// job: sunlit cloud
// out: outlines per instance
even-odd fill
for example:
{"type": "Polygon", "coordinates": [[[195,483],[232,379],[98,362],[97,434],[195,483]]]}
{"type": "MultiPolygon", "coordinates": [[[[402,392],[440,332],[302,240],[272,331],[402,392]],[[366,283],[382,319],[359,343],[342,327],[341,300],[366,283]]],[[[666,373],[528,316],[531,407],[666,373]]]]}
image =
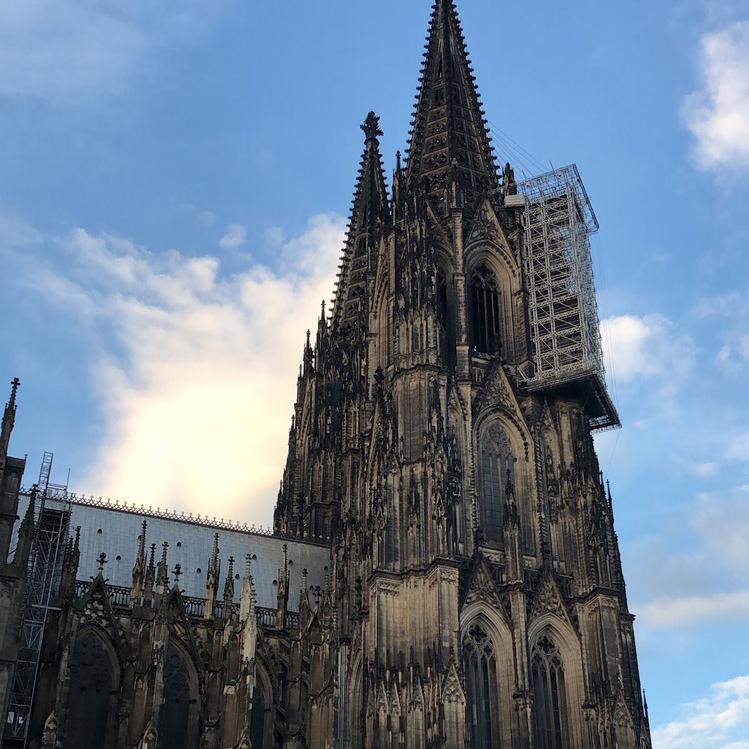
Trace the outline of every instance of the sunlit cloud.
{"type": "Polygon", "coordinates": [[[269,524],[286,454],[288,431],[305,331],[316,323],[322,298],[329,297],[343,237],[344,221],[330,214],[313,217],[304,233],[285,242],[280,248],[279,272],[257,263],[231,277],[222,277],[220,260],[211,256],[187,257],[176,250],[156,254],[120,238],[76,230],[63,243],[73,262],[65,274],[49,272],[37,276],[47,298],[100,325],[99,342],[92,353],[91,371],[104,422],[102,439],[79,487],[85,491],[135,502],[269,524]]]}
{"type": "Polygon", "coordinates": [[[676,396],[680,388],[685,385],[694,367],[696,352],[695,344],[690,336],[680,332],[670,320],[661,314],[638,316],[629,314],[606,318],[601,323],[601,332],[607,375],[615,388],[619,385],[641,385],[646,378],[655,383],[654,391],[658,396],[659,410],[672,417],[678,408],[676,396]]]}
{"type": "Polygon", "coordinates": [[[749,21],[738,21],[702,37],[699,58],[702,88],[688,96],[683,107],[684,121],[696,139],[693,151],[695,161],[699,168],[711,170],[723,169],[732,170],[749,167],[749,21]]]}

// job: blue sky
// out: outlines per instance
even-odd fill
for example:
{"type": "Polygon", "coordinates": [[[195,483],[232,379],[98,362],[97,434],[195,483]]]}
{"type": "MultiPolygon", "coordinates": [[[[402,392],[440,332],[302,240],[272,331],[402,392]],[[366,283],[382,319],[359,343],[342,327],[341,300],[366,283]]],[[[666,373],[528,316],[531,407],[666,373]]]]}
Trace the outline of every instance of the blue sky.
{"type": "MultiPolygon", "coordinates": [[[[381,115],[388,172],[406,139],[429,10],[428,1],[258,3],[254,1],[6,0],[0,7],[0,310],[0,376],[23,378],[13,451],[29,455],[28,481],[35,477],[43,449],[54,450],[59,479],[71,468],[71,487],[87,493],[270,524],[304,331],[314,325],[322,297],[328,297],[362,143],[359,124],[371,108],[381,115]]],[[[744,642],[749,619],[749,310],[746,208],[749,196],[749,3],[725,1],[521,3],[462,0],[461,16],[499,156],[532,173],[536,165],[578,163],[602,226],[593,246],[610,385],[625,428],[599,437],[601,464],[612,483],[632,609],[638,614],[640,662],[658,748],[749,749],[749,653],[744,642]]]]}

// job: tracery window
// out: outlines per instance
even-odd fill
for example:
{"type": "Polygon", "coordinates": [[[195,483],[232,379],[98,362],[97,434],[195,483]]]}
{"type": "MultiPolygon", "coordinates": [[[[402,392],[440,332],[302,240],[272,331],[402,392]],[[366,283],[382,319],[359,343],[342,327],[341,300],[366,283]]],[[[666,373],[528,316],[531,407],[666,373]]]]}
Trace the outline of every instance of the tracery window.
{"type": "Polygon", "coordinates": [[[191,693],[189,676],[185,662],[175,647],[170,645],[167,650],[166,659],[164,666],[164,683],[163,700],[160,716],[159,749],[182,749],[191,745],[189,741],[190,711],[191,693]]]}
{"type": "Polygon", "coordinates": [[[436,280],[436,306],[438,326],[439,346],[439,352],[443,361],[447,363],[450,355],[450,324],[448,310],[448,294],[446,278],[443,272],[439,270],[436,280]]]}
{"type": "Polygon", "coordinates": [[[568,748],[566,719],[567,715],[565,680],[563,662],[558,648],[548,636],[543,636],[536,644],[532,652],[531,666],[534,700],[534,722],[536,745],[537,749],[564,749],[568,748]]]}
{"type": "Polygon", "coordinates": [[[471,736],[471,746],[475,749],[488,749],[499,745],[499,699],[495,645],[485,628],[476,622],[468,631],[463,639],[463,658],[467,700],[466,704],[468,729],[471,736]]]}
{"type": "Polygon", "coordinates": [[[471,277],[470,287],[471,305],[471,339],[473,350],[481,353],[494,354],[500,352],[501,342],[501,316],[500,295],[496,275],[483,263],[474,272],[471,277]]]}
{"type": "Polygon", "coordinates": [[[491,543],[502,543],[503,536],[504,507],[509,483],[514,484],[515,461],[507,435],[498,424],[493,424],[484,432],[481,443],[480,486],[482,531],[485,541],[491,543]]]}
{"type": "Polygon", "coordinates": [[[65,735],[65,746],[77,749],[101,749],[110,745],[107,735],[108,722],[112,695],[114,688],[114,670],[109,651],[102,639],[89,629],[81,632],[77,638],[74,646],[70,671],[70,686],[68,699],[67,724],[65,735]]]}

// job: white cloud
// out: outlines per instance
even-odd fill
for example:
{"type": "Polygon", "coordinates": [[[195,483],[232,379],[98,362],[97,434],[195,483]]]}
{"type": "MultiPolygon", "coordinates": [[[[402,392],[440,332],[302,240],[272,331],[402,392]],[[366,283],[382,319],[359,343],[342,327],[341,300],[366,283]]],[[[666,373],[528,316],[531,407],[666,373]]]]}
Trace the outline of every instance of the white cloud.
{"type": "Polygon", "coordinates": [[[688,374],[693,365],[695,353],[693,341],[687,336],[678,334],[672,322],[660,314],[651,314],[646,316],[625,315],[608,318],[601,322],[602,340],[607,369],[618,382],[627,383],[639,378],[665,375],[681,379],[688,374]]]}
{"type": "Polygon", "coordinates": [[[694,311],[696,316],[700,319],[704,319],[716,316],[725,317],[733,317],[746,315],[749,311],[749,304],[745,293],[737,291],[731,291],[724,294],[702,298],[696,306],[694,311]]]}
{"type": "Polygon", "coordinates": [[[220,247],[223,249],[236,249],[240,247],[245,243],[247,234],[244,226],[240,224],[230,224],[227,228],[226,232],[219,242],[220,247]]]}
{"type": "Polygon", "coordinates": [[[749,749],[749,743],[746,738],[749,727],[749,676],[739,676],[733,679],[713,684],[707,696],[694,702],[685,705],[681,707],[682,718],[657,728],[653,732],[653,746],[659,749],[749,749]]]}
{"type": "Polygon", "coordinates": [[[211,225],[215,222],[217,217],[215,213],[209,210],[202,210],[198,212],[197,217],[199,222],[207,226],[211,225]]]}
{"type": "Polygon", "coordinates": [[[749,623],[749,591],[733,591],[735,592],[718,593],[701,596],[690,596],[678,597],[666,596],[652,600],[637,607],[638,617],[642,622],[653,628],[693,627],[718,620],[724,622],[729,620],[749,623]]]}
{"type": "Polygon", "coordinates": [[[110,1],[96,2],[89,0],[5,0],[0,8],[0,96],[27,96],[53,100],[73,100],[88,92],[118,91],[131,75],[143,67],[161,50],[197,37],[207,29],[225,2],[203,3],[198,0],[181,0],[175,3],[163,3],[150,0],[130,0],[126,3],[110,1]]]}
{"type": "Polygon", "coordinates": [[[618,386],[639,383],[647,377],[654,382],[652,388],[657,397],[657,408],[660,414],[668,418],[674,418],[679,412],[678,392],[684,386],[692,371],[695,360],[695,345],[690,336],[679,333],[672,322],[659,313],[641,316],[623,315],[604,319],[601,323],[601,334],[607,374],[615,395],[618,386]]]}
{"type": "Polygon", "coordinates": [[[697,140],[693,152],[696,163],[702,169],[732,169],[749,167],[749,21],[737,21],[718,31],[706,35],[701,39],[700,58],[702,89],[691,94],[685,101],[682,114],[687,125],[697,140]]]}
{"type": "Polygon", "coordinates": [[[749,461],[749,432],[736,435],[731,441],[728,446],[726,455],[729,460],[744,461],[749,461]]]}
{"type": "Polygon", "coordinates": [[[718,354],[718,363],[724,368],[730,370],[735,370],[741,367],[749,361],[749,334],[736,334],[720,350],[718,354]]]}
{"type": "Polygon", "coordinates": [[[716,473],[717,467],[715,463],[711,462],[702,462],[697,464],[693,466],[692,471],[695,475],[702,477],[708,477],[712,476],[716,473]]]}
{"type": "Polygon", "coordinates": [[[74,311],[82,321],[93,318],[99,326],[101,342],[92,365],[96,391],[103,410],[103,433],[99,449],[79,488],[103,496],[268,524],[284,463],[298,367],[306,329],[314,324],[323,298],[330,294],[345,226],[338,217],[323,215],[313,218],[304,233],[281,246],[282,271],[276,272],[257,264],[232,277],[222,277],[220,262],[211,256],[189,258],[176,251],[154,254],[125,240],[76,230],[64,243],[73,260],[65,275],[37,275],[41,288],[63,308],[74,311]]]}

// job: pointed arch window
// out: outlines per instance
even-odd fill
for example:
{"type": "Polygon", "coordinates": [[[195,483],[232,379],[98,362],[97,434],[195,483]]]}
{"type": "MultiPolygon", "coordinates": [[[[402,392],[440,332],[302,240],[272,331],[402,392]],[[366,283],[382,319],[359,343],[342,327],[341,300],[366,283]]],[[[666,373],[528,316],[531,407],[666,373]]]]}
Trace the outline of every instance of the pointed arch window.
{"type": "Polygon", "coordinates": [[[115,706],[116,701],[114,667],[110,653],[103,640],[89,628],[78,634],[73,650],[70,672],[70,687],[68,699],[67,724],[65,735],[65,745],[82,749],[101,749],[112,745],[115,706]]]}
{"type": "Polygon", "coordinates": [[[192,746],[195,742],[191,740],[191,697],[190,680],[186,663],[176,648],[171,644],[167,649],[166,660],[164,664],[164,684],[163,699],[160,716],[159,749],[181,749],[186,746],[192,746]]]}
{"type": "Polygon", "coordinates": [[[568,749],[566,718],[567,716],[565,677],[564,667],[560,652],[554,642],[547,636],[542,636],[536,644],[532,653],[531,666],[534,701],[534,726],[537,749],[568,749]]]}
{"type": "Polygon", "coordinates": [[[439,354],[442,361],[448,366],[452,366],[454,346],[452,342],[454,337],[449,305],[448,286],[445,273],[441,270],[439,270],[436,277],[436,307],[438,327],[439,345],[439,354]]]}
{"type": "Polygon", "coordinates": [[[475,623],[468,631],[463,639],[463,661],[466,680],[466,703],[468,731],[471,737],[471,746],[475,749],[488,749],[499,745],[499,696],[497,674],[496,650],[494,642],[486,630],[480,623],[475,623]]]}
{"type": "Polygon", "coordinates": [[[253,694],[251,711],[250,730],[250,735],[251,747],[261,749],[265,746],[266,702],[262,687],[256,684],[253,694]]]}
{"type": "Polygon", "coordinates": [[[507,434],[498,424],[493,424],[485,430],[481,441],[480,472],[481,525],[484,540],[491,544],[501,544],[503,540],[504,507],[509,483],[515,484],[515,461],[507,434]]]}
{"type": "Polygon", "coordinates": [[[487,354],[494,354],[499,352],[501,348],[501,317],[500,294],[496,276],[486,264],[482,264],[472,273],[470,285],[471,319],[471,342],[474,351],[487,354]]]}

